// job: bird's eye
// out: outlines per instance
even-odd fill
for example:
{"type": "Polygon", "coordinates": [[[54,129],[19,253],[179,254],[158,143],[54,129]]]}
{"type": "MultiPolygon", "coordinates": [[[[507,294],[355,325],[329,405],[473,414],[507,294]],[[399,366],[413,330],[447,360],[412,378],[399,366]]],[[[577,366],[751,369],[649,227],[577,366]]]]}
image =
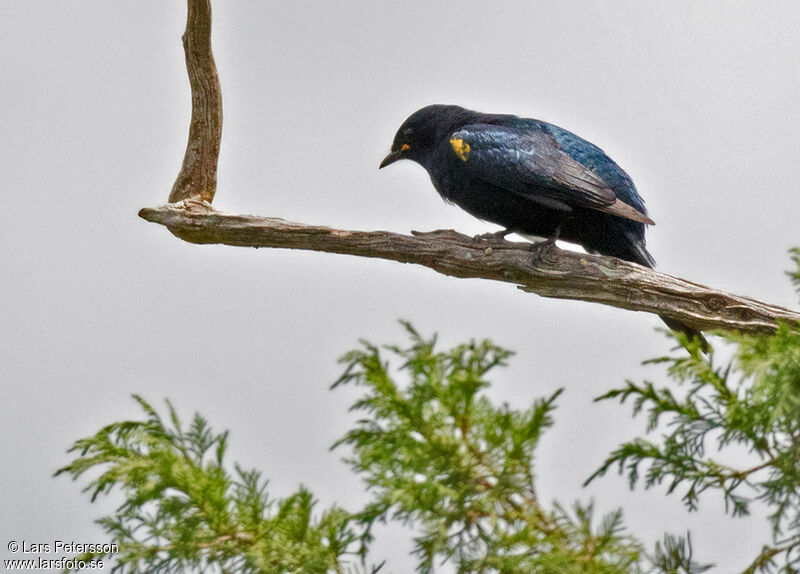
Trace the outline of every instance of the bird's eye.
{"type": "Polygon", "coordinates": [[[403,137],[406,139],[410,139],[410,138],[413,134],[413,129],[411,128],[406,128],[403,132],[403,137]]]}

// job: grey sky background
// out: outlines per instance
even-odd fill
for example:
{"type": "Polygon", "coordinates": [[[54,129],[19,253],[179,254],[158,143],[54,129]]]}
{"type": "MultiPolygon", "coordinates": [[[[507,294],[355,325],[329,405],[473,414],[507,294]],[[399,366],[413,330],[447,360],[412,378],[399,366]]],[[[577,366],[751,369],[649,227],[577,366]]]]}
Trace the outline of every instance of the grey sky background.
{"type": "MultiPolygon", "coordinates": [[[[187,7],[180,0],[4,0],[0,5],[0,172],[5,190],[0,225],[0,399],[3,405],[0,477],[0,555],[6,559],[8,540],[105,542],[92,520],[119,502],[118,497],[93,505],[68,478],[51,478],[72,442],[113,421],[142,415],[129,396],[135,391],[158,406],[168,396],[186,418],[198,410],[219,430],[231,429],[230,459],[263,470],[278,497],[305,483],[327,506],[335,502],[351,508],[365,500],[360,483],[328,448],[353,420],[346,410],[355,395],[327,389],[341,371],[335,360],[363,337],[380,344],[404,341],[396,319],[409,319],[426,335],[438,330],[443,346],[484,336],[518,352],[510,368],[496,375],[490,396],[521,408],[563,386],[555,427],[544,437],[536,469],[540,499],[569,503],[594,497],[603,512],[622,505],[629,528],[647,540],[692,528],[698,558],[718,563],[717,572],[730,572],[753,556],[768,533],[762,518],[725,519],[721,500],[712,496],[692,515],[662,489],[630,492],[622,479],[611,475],[584,489],[581,484],[612,448],[642,428],[625,407],[590,401],[624,379],[661,376],[639,362],[670,350],[656,317],[581,303],[540,299],[503,284],[447,278],[422,268],[328,254],[189,245],[135,216],[139,208],[165,202],[183,155],[191,106],[180,41],[187,7]]],[[[800,4],[793,2],[304,2],[214,1],[214,48],[222,84],[225,117],[216,207],[344,228],[408,231],[450,228],[476,234],[496,229],[442,203],[421,167],[405,161],[379,173],[377,167],[404,117],[428,103],[456,103],[482,111],[512,113],[554,122],[601,146],[632,176],[658,225],[648,231],[648,245],[662,271],[796,309],[796,299],[784,275],[788,247],[799,245],[800,193],[800,4]]],[[[375,559],[389,558],[389,572],[409,572],[410,535],[395,529],[375,546],[375,559]]]]}

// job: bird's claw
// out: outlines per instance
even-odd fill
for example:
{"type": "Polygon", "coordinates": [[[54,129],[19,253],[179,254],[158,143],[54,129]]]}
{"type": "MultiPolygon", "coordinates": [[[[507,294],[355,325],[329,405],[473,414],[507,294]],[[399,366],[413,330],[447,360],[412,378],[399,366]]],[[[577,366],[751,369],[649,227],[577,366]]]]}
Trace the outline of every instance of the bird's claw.
{"type": "Polygon", "coordinates": [[[473,241],[487,241],[494,242],[503,241],[508,234],[509,234],[513,231],[506,229],[495,232],[490,232],[482,234],[476,235],[473,237],[473,241]]]}
{"type": "Polygon", "coordinates": [[[535,266],[541,263],[551,265],[555,263],[559,249],[556,244],[555,240],[548,240],[532,243],[529,249],[533,255],[533,262],[535,266]]]}

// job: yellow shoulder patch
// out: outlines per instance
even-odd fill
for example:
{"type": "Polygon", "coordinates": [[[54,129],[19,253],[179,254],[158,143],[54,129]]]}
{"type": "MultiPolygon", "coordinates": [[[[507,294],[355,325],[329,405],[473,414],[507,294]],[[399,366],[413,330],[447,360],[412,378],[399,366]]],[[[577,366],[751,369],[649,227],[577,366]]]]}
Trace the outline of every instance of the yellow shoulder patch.
{"type": "Polygon", "coordinates": [[[470,147],[468,143],[464,142],[464,140],[459,138],[454,138],[449,140],[449,144],[450,143],[453,150],[460,159],[465,162],[467,161],[470,151],[470,147]]]}

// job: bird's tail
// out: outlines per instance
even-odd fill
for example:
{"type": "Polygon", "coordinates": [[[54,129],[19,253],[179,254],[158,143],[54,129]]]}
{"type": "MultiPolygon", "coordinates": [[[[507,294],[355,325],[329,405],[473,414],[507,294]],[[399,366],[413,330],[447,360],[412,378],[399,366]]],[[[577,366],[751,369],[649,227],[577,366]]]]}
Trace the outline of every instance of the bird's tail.
{"type": "Polygon", "coordinates": [[[695,339],[699,340],[701,350],[707,354],[710,350],[710,345],[700,330],[694,328],[687,325],[682,322],[663,315],[659,315],[663,322],[672,330],[683,334],[690,340],[695,339]]]}
{"type": "MultiPolygon", "coordinates": [[[[699,340],[701,349],[704,353],[708,353],[710,349],[710,345],[700,330],[689,326],[682,322],[663,315],[659,315],[663,322],[672,330],[684,334],[690,341],[695,338],[699,340]]],[[[622,258],[635,262],[650,268],[655,268],[655,261],[647,250],[643,241],[632,237],[632,241],[627,246],[629,251],[622,258]]]]}

